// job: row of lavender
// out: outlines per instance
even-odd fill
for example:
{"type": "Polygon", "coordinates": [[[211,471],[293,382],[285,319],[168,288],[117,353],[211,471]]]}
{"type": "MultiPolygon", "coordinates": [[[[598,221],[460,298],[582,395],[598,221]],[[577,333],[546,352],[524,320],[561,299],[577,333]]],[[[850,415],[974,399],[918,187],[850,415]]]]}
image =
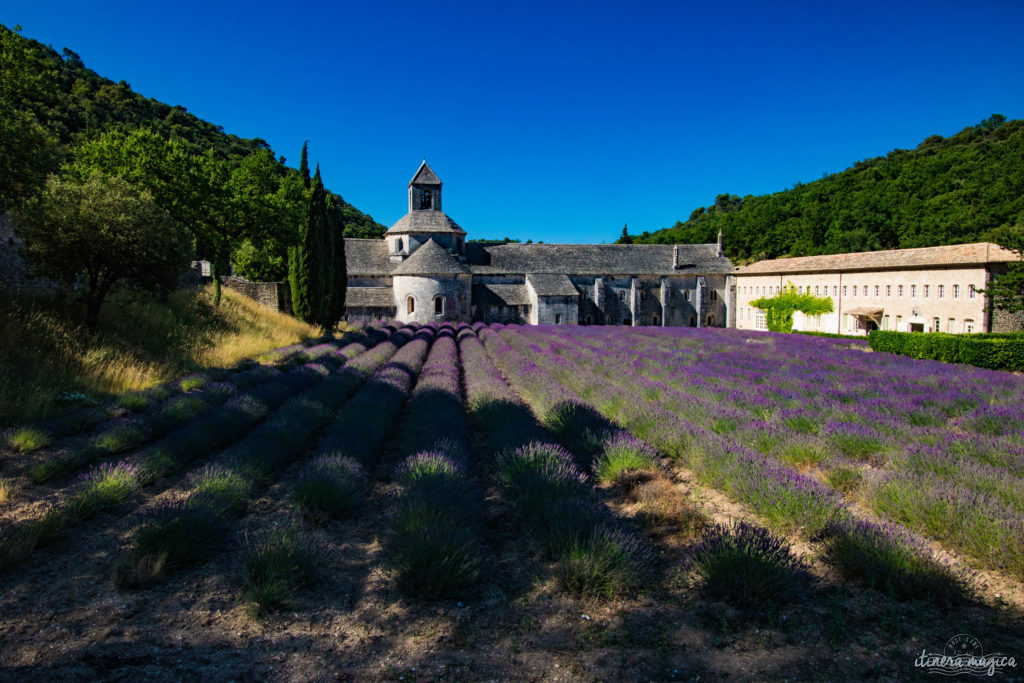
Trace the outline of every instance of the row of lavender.
{"type": "Polygon", "coordinates": [[[162,577],[168,570],[189,566],[204,561],[224,547],[230,519],[246,513],[251,498],[278,478],[288,464],[315,451],[312,447],[326,428],[325,443],[345,427],[347,408],[365,392],[365,384],[378,376],[389,359],[415,335],[413,329],[401,328],[368,350],[352,347],[353,357],[349,362],[325,373],[321,383],[285,403],[269,418],[214,461],[195,470],[187,477],[184,489],[165,502],[143,512],[127,547],[123,549],[115,565],[115,580],[122,585],[142,585],[162,577]]]}
{"type": "MultiPolygon", "coordinates": [[[[686,462],[703,480],[748,505],[773,527],[794,530],[821,542],[824,556],[846,574],[901,595],[913,596],[936,592],[948,595],[962,594],[963,578],[933,559],[924,546],[901,529],[859,523],[837,492],[815,479],[778,462],[733,439],[731,433],[719,433],[696,420],[689,420],[688,395],[638,372],[638,356],[619,350],[613,330],[591,335],[600,351],[581,342],[579,331],[564,332],[556,328],[511,328],[502,329],[500,335],[521,360],[519,368],[513,370],[526,391],[536,393],[539,404],[547,403],[549,419],[557,422],[558,412],[551,385],[557,385],[574,400],[580,400],[645,439],[665,453],[686,462]]],[[[494,354],[511,355],[509,351],[494,343],[494,354]]]]}
{"type": "MultiPolygon", "coordinates": [[[[71,411],[40,423],[11,429],[3,436],[8,448],[24,453],[31,452],[50,446],[57,448],[68,447],[58,441],[72,438],[98,428],[108,431],[116,425],[107,424],[122,418],[124,411],[136,414],[123,421],[125,430],[146,432],[151,420],[159,430],[162,421],[180,422],[197,413],[203,407],[188,399],[204,399],[216,403],[219,392],[215,386],[212,391],[198,394],[194,391],[212,383],[224,383],[245,389],[247,379],[233,376],[259,366],[260,362],[284,368],[312,361],[324,351],[324,346],[330,342],[326,337],[302,342],[264,352],[255,360],[247,360],[229,368],[209,368],[191,373],[185,378],[147,389],[123,395],[113,404],[86,407],[71,411]],[[131,417],[144,418],[138,425],[131,417]]],[[[54,474],[44,470],[32,475],[33,481],[42,481],[54,474]]],[[[107,441],[119,438],[108,434],[107,441]]],[[[94,436],[91,441],[101,441],[100,436],[94,436]]]]}
{"type": "Polygon", "coordinates": [[[1024,383],[1015,375],[967,367],[917,361],[897,356],[833,349],[826,354],[812,339],[763,334],[738,337],[717,331],[640,333],[629,338],[585,331],[571,336],[593,352],[615,350],[634,371],[662,385],[657,403],[669,411],[682,411],[693,423],[749,447],[777,462],[803,470],[854,500],[866,502],[876,513],[944,543],[987,567],[1024,574],[1024,383]]]}
{"type": "Polygon", "coordinates": [[[283,372],[272,372],[268,379],[250,386],[247,391],[204,413],[194,420],[117,463],[104,462],[64,488],[55,490],[40,501],[43,510],[39,513],[9,517],[0,530],[0,568],[7,568],[27,558],[35,548],[53,541],[60,533],[104,511],[114,509],[135,493],[158,482],[162,477],[179,471],[193,461],[207,457],[245,435],[292,397],[311,390],[349,359],[356,356],[388,336],[390,329],[372,331],[363,339],[338,348],[342,340],[315,354],[316,360],[283,372]]]}

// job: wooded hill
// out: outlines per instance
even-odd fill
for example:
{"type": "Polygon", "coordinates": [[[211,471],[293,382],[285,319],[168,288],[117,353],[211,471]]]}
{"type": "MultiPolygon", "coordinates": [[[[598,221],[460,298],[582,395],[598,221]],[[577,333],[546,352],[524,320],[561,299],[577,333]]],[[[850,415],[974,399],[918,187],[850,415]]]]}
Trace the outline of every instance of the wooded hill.
{"type": "MultiPolygon", "coordinates": [[[[137,93],[123,80],[116,83],[87,68],[77,53],[65,47],[62,53],[0,25],[5,49],[4,68],[8,59],[19,61],[21,74],[26,76],[17,88],[4,89],[4,94],[17,100],[6,104],[16,112],[29,112],[57,142],[50,155],[35,155],[31,169],[36,175],[56,172],[74,147],[102,132],[146,127],[163,137],[185,142],[190,152],[199,155],[211,152],[222,159],[241,159],[257,151],[270,149],[269,143],[259,138],[248,139],[224,132],[223,127],[196,117],[180,105],[172,106],[137,93]]],[[[387,228],[335,195],[343,216],[346,237],[376,237],[382,235],[387,228]]],[[[284,158],[279,156],[280,173],[286,173],[284,158]]]]}
{"type": "Polygon", "coordinates": [[[931,135],[913,150],[895,149],[886,156],[861,161],[841,172],[780,192],[761,196],[720,194],[711,206],[694,209],[689,218],[665,229],[620,238],[618,242],[655,243],[712,243],[721,229],[727,254],[739,262],[769,258],[931,246],[992,240],[1010,225],[1024,225],[1024,122],[995,114],[978,124],[947,138],[931,135]]]}

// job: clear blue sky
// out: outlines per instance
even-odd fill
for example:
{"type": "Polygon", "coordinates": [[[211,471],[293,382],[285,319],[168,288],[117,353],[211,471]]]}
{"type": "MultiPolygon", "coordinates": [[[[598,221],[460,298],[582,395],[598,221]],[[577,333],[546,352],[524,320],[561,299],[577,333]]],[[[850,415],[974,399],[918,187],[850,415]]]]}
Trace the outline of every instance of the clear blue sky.
{"type": "Polygon", "coordinates": [[[721,193],[762,194],[806,182],[897,148],[913,147],[930,134],[950,135],[996,112],[1015,119],[1024,116],[1024,2],[1017,0],[841,2],[428,2],[141,2],[0,0],[0,21],[47,45],[76,50],[88,67],[115,81],[126,80],[138,93],[185,108],[239,136],[263,138],[296,166],[303,140],[309,139],[311,162],[320,162],[327,186],[387,226],[406,213],[406,184],[424,156],[445,183],[445,211],[468,231],[470,238],[510,236],[552,242],[612,242],[627,222],[631,232],[668,226],[721,193]]]}

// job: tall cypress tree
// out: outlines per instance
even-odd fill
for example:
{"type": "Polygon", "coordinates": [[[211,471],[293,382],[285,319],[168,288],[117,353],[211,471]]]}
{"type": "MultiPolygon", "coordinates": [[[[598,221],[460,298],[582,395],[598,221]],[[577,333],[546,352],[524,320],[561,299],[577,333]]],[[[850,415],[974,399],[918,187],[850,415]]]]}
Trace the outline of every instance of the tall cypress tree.
{"type": "Polygon", "coordinates": [[[326,192],[323,186],[319,165],[317,165],[311,189],[305,245],[305,249],[308,254],[309,280],[308,290],[310,317],[307,322],[325,327],[325,297],[329,294],[330,278],[329,264],[330,250],[328,239],[326,192]]]}
{"type": "Polygon", "coordinates": [[[347,271],[345,258],[344,226],[340,209],[337,205],[334,195],[328,195],[327,218],[328,234],[330,245],[330,269],[331,275],[329,293],[326,300],[325,328],[332,331],[344,315],[347,280],[347,271]]]}
{"type": "Polygon", "coordinates": [[[299,173],[303,180],[304,187],[309,191],[311,184],[308,161],[308,141],[304,141],[301,154],[299,173]]]}

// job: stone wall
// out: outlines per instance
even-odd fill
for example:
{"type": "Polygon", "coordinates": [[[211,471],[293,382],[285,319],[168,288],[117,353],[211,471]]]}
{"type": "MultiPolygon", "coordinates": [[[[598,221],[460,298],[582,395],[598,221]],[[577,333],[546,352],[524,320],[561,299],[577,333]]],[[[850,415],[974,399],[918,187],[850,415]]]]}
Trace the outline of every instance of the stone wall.
{"type": "Polygon", "coordinates": [[[1024,311],[1021,311],[1013,313],[996,308],[993,312],[992,317],[992,332],[1019,332],[1024,330],[1024,311]]]}
{"type": "Polygon", "coordinates": [[[291,314],[291,295],[289,285],[285,282],[253,282],[243,278],[234,276],[222,276],[221,282],[223,286],[238,292],[260,304],[273,310],[291,314]]]}

